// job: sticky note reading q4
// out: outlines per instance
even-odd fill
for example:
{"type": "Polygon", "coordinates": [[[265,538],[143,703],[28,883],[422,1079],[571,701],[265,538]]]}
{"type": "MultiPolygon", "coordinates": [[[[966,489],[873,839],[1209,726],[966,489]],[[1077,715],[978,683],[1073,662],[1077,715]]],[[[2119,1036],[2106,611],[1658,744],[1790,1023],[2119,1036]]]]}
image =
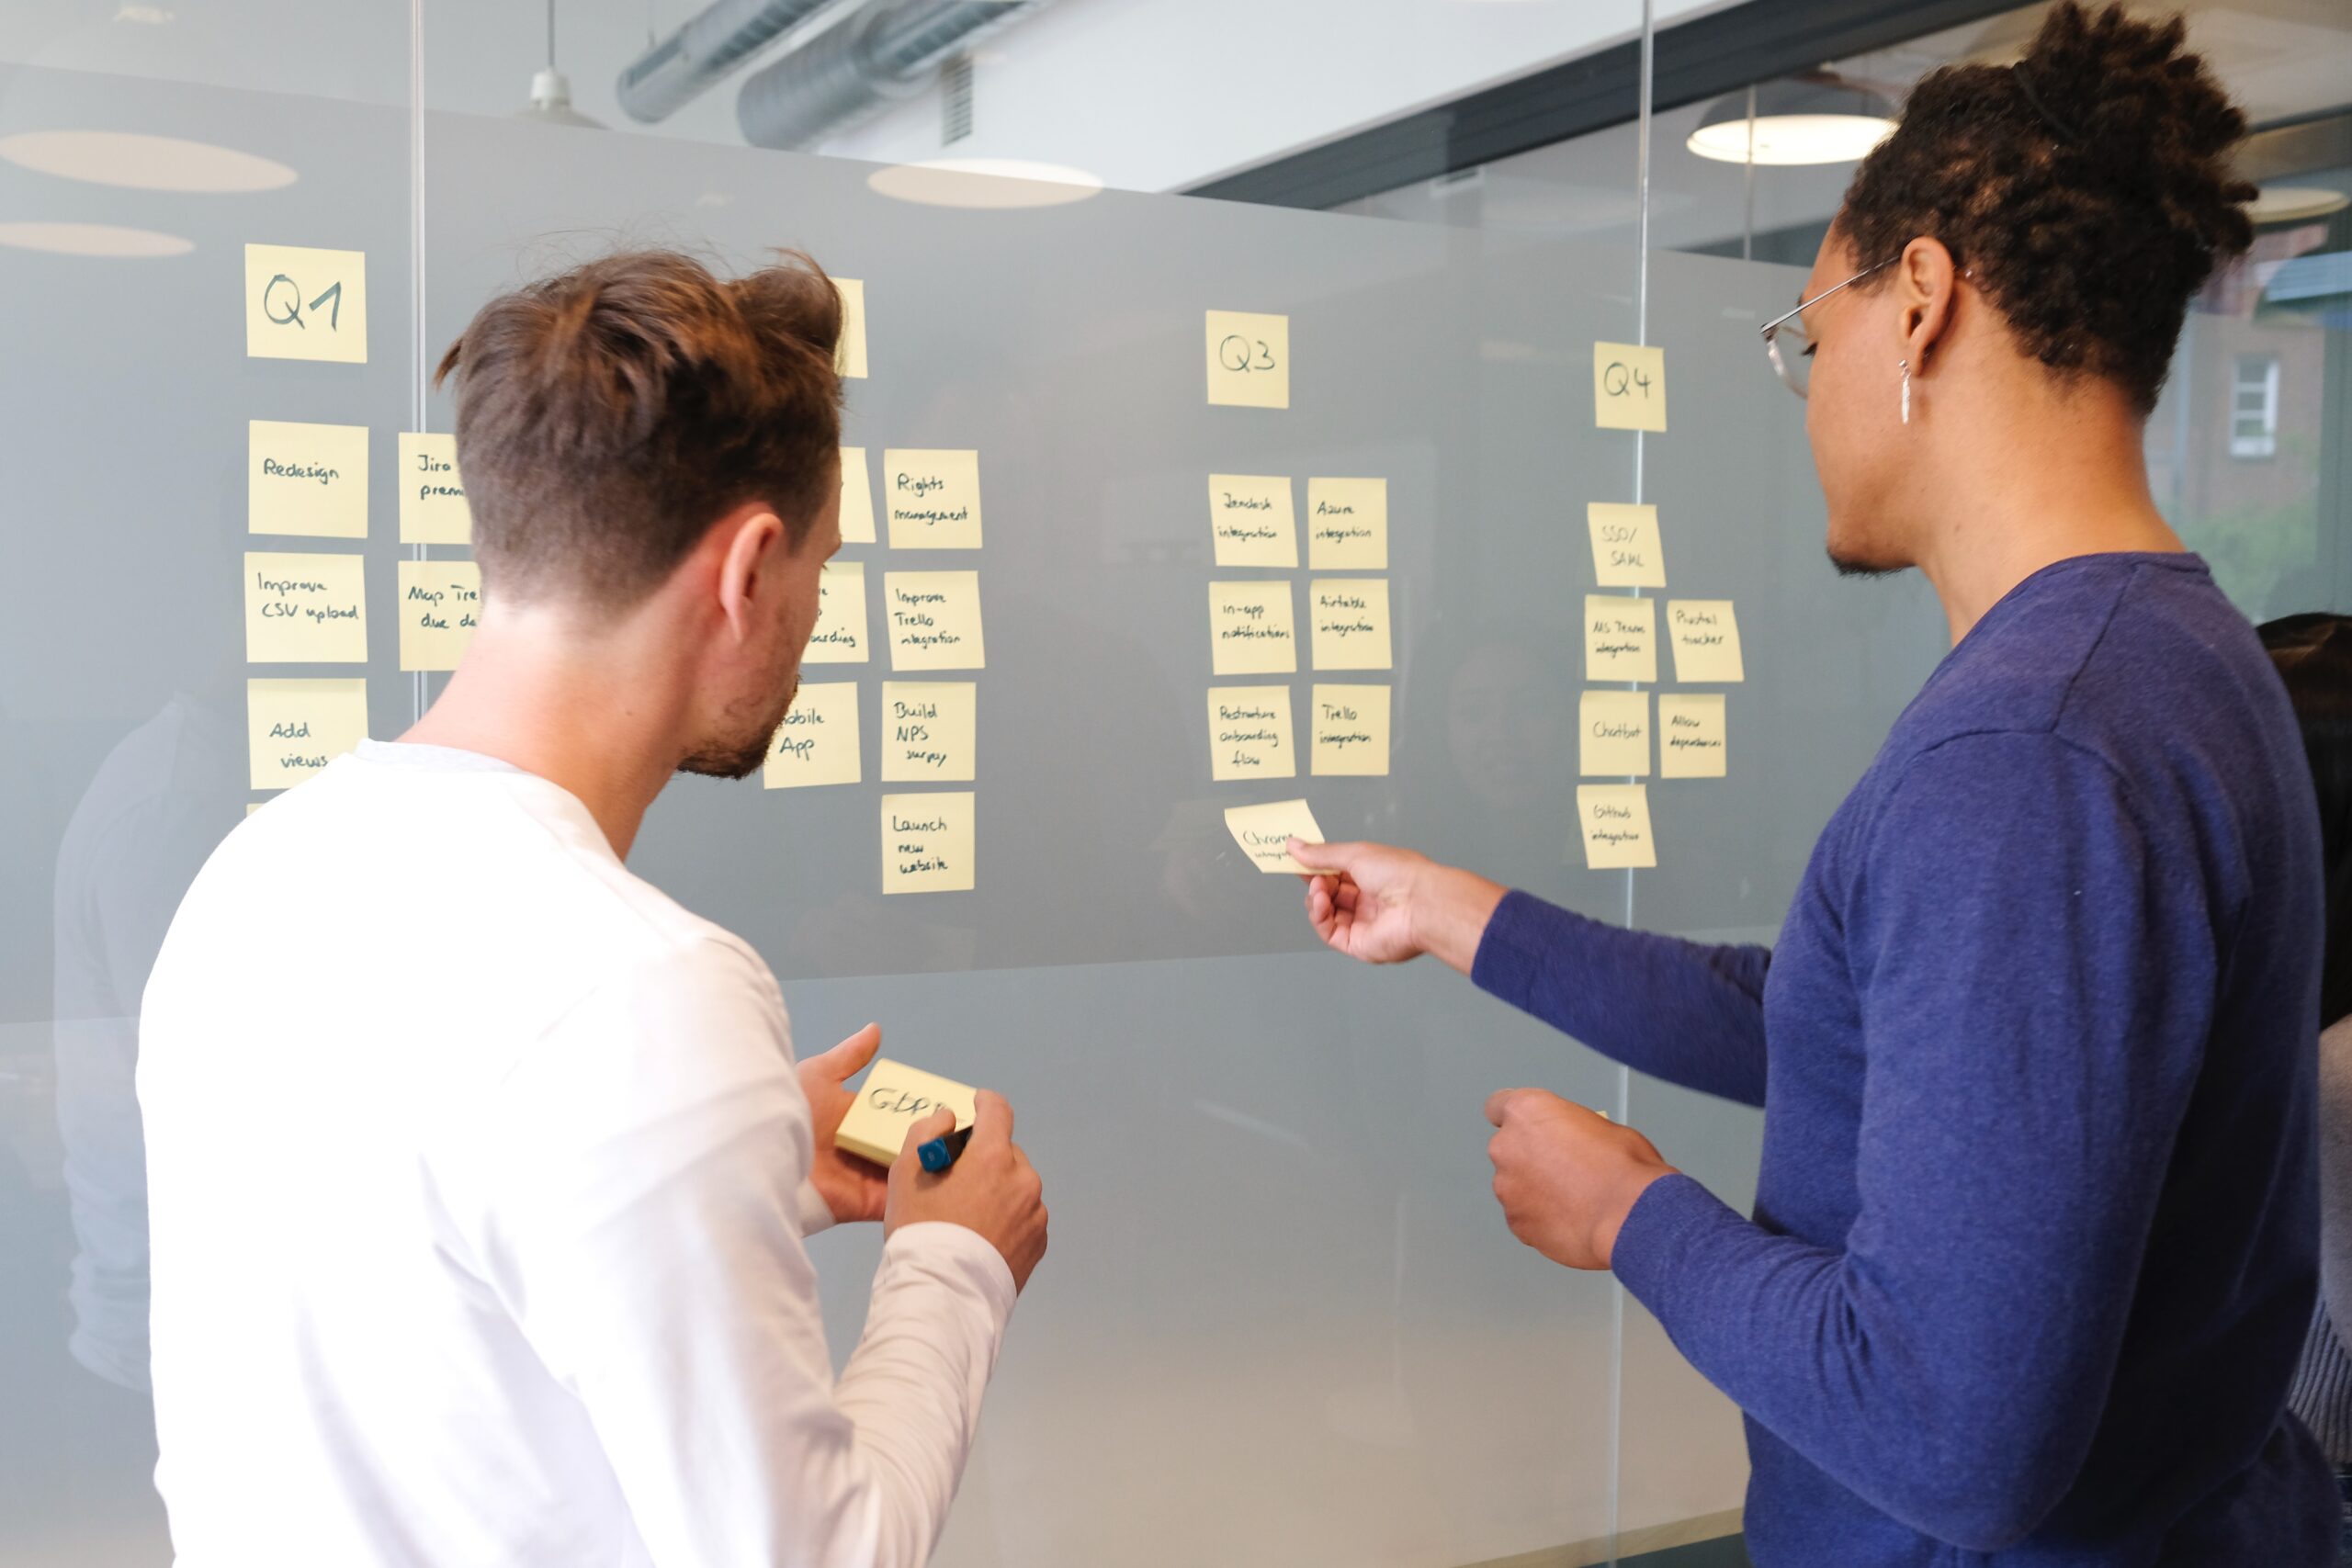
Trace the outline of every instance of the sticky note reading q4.
{"type": "Polygon", "coordinates": [[[886,1167],[896,1159],[910,1129],[943,1107],[955,1111],[958,1129],[971,1127],[976,1117],[976,1091],[968,1086],[886,1059],[876,1059],[835,1134],[838,1147],[886,1167]]]}

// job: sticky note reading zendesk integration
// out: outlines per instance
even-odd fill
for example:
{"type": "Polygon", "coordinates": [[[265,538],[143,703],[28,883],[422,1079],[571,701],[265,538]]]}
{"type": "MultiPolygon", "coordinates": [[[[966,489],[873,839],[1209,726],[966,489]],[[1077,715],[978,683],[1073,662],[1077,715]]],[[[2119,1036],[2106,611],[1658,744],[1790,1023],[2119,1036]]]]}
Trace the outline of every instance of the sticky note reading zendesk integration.
{"type": "Polygon", "coordinates": [[[1292,858],[1286,851],[1286,840],[1295,836],[1305,842],[1320,843],[1325,840],[1304,798],[1254,806],[1229,807],[1223,813],[1229,830],[1245,854],[1264,873],[1303,874],[1309,869],[1292,858]]]}
{"type": "Polygon", "coordinates": [[[1392,666],[1388,589],[1386,579],[1315,579],[1309,584],[1313,662],[1317,670],[1389,670],[1392,666]]]}
{"type": "Polygon", "coordinates": [[[1307,527],[1311,570],[1385,570],[1388,567],[1386,481],[1385,478],[1309,478],[1307,488],[1307,527]]]}
{"type": "Polygon", "coordinates": [[[857,686],[854,682],[802,684],[773,740],[763,771],[763,787],[776,789],[859,783],[862,775],[857,686]]]}
{"type": "Polygon", "coordinates": [[[977,570],[885,573],[886,621],[891,646],[893,669],[906,671],[980,669],[984,666],[984,643],[977,570]]]}
{"type": "Polygon", "coordinates": [[[1658,694],[1659,774],[1662,778],[1720,778],[1727,775],[1727,731],[1724,694],[1662,693],[1658,694]]]}
{"type": "Polygon", "coordinates": [[[249,243],[244,246],[244,311],[248,356],[360,364],[367,361],[367,299],[364,252],[249,243]]]}
{"type": "Polygon", "coordinates": [[[1287,581],[1212,581],[1209,585],[1213,672],[1218,675],[1290,673],[1296,671],[1295,638],[1291,587],[1287,581]]]}
{"type": "Polygon", "coordinates": [[[1663,432],[1667,429],[1667,406],[1662,348],[1597,342],[1594,346],[1595,421],[1599,428],[1663,432]]]}
{"type": "Polygon", "coordinates": [[[1585,690],[1579,702],[1580,773],[1587,775],[1647,776],[1651,771],[1649,735],[1649,693],[1585,690]]]}
{"type": "Polygon", "coordinates": [[[1645,784],[1580,784],[1576,792],[1588,866],[1596,870],[1653,868],[1657,863],[1645,784]]]}
{"type": "Polygon", "coordinates": [[[364,678],[337,679],[250,679],[247,683],[250,782],[254,789],[283,789],[301,783],[352,749],[367,733],[367,696],[364,678]]]}
{"type": "Polygon", "coordinates": [[[1696,682],[1744,682],[1744,668],[1733,602],[1725,600],[1668,600],[1666,611],[1679,681],[1696,682]]]}
{"type": "Polygon", "coordinates": [[[1594,682],[1623,681],[1647,682],[1657,682],[1655,601],[1647,598],[1588,595],[1585,599],[1586,679],[1594,682]]]}
{"type": "Polygon", "coordinates": [[[368,525],[368,432],[367,426],[249,420],[248,527],[251,533],[353,538],[366,537],[368,525]]]}
{"type": "Polygon", "coordinates": [[[1296,776],[1290,690],[1286,685],[1215,686],[1208,689],[1207,701],[1213,780],[1219,781],[1250,778],[1292,777],[1296,776]]]}
{"type": "Polygon", "coordinates": [[[1295,569],[1298,564],[1291,479],[1287,477],[1211,474],[1208,482],[1215,562],[1218,567],[1257,567],[1295,569]]]}
{"type": "Polygon", "coordinates": [[[840,513],[840,531],[842,543],[876,543],[876,537],[874,496],[865,447],[841,447],[842,485],[840,513]]]}
{"type": "Polygon", "coordinates": [[[1286,315],[1215,310],[1205,311],[1207,399],[1209,404],[1284,409],[1289,406],[1289,364],[1286,315]]]}
{"type": "Polygon", "coordinates": [[[1588,517],[1598,584],[1604,587],[1663,587],[1666,583],[1662,547],[1655,505],[1593,502],[1588,504],[1588,517]]]}
{"type": "Polygon", "coordinates": [[[835,1141],[841,1148],[885,1167],[896,1161],[911,1129],[944,1108],[955,1111],[957,1129],[972,1126],[976,1116],[976,1092],[973,1088],[886,1059],[876,1059],[836,1131],[835,1141]]]}
{"type": "Polygon", "coordinates": [[[970,782],[976,777],[976,683],[969,682],[885,682],[881,689],[881,779],[885,782],[970,782]]]}
{"type": "Polygon", "coordinates": [[[466,545],[470,543],[470,514],[458,465],[454,434],[402,432],[398,435],[399,537],[402,543],[466,545]]]}
{"type": "Polygon", "coordinates": [[[835,559],[827,561],[820,570],[819,615],[803,657],[803,663],[866,662],[869,653],[865,563],[835,559]]]}
{"type": "Polygon", "coordinates": [[[247,659],[253,662],[367,662],[363,557],[354,554],[247,552],[244,556],[244,592],[247,659]]]}
{"type": "Polygon", "coordinates": [[[842,334],[837,349],[836,364],[837,373],[845,378],[863,378],[868,376],[865,323],[865,303],[862,280],[835,277],[833,281],[840,294],[842,307],[842,334]]]}
{"type": "Polygon", "coordinates": [[[892,549],[976,549],[981,547],[981,507],[977,450],[887,449],[884,455],[884,501],[888,521],[888,543],[892,549]]]}
{"type": "Polygon", "coordinates": [[[398,563],[398,611],[400,667],[405,671],[445,671],[456,669],[479,623],[481,605],[480,567],[473,561],[428,561],[402,560],[398,563]]]}
{"type": "Polygon", "coordinates": [[[1390,739],[1390,689],[1387,685],[1316,683],[1311,689],[1312,773],[1326,776],[1385,776],[1389,773],[1390,739]]]}
{"type": "Polygon", "coordinates": [[[885,795],[881,801],[882,845],[882,893],[892,894],[971,890],[974,886],[975,795],[970,792],[885,795]]]}

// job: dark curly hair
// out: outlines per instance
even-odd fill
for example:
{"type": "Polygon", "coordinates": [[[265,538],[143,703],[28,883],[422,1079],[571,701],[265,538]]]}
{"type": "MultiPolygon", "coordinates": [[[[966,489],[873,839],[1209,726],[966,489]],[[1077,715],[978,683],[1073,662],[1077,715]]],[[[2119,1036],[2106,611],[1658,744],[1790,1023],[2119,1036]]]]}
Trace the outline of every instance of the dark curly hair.
{"type": "Polygon", "coordinates": [[[2064,0],[2049,13],[2025,58],[2013,67],[1960,64],[1933,71],[1914,87],[1897,130],[1861,163],[1836,225],[1863,265],[1892,260],[1915,236],[1939,239],[2006,318],[2025,351],[2061,375],[2092,374],[2121,387],[2144,414],[2154,408],[2189,301],[2220,263],[2246,250],[2253,230],[2243,207],[2256,188],[2232,175],[2225,158],[2247,124],[2199,55],[2182,52],[2184,21],[2134,21],[2116,4],[2094,11],[2064,0]]]}

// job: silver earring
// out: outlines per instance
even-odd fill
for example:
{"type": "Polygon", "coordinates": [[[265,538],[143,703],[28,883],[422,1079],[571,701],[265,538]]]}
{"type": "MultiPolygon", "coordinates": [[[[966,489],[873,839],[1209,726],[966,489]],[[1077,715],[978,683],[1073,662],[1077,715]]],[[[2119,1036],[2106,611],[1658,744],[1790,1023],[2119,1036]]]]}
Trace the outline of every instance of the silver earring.
{"type": "Polygon", "coordinates": [[[1900,399],[1901,423],[1906,425],[1910,423],[1911,397],[1911,377],[1906,358],[1898,362],[1902,373],[1900,399]]]}

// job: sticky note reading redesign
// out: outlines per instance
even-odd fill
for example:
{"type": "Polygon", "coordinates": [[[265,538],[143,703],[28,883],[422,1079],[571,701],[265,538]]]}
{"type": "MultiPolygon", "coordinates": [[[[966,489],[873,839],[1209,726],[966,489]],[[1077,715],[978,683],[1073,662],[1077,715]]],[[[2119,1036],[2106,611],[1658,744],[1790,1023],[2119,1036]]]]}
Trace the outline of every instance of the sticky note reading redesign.
{"type": "Polygon", "coordinates": [[[1636,784],[1580,784],[1576,794],[1588,867],[1598,870],[1654,868],[1657,864],[1645,785],[1636,784]]]}
{"type": "Polygon", "coordinates": [[[1598,428],[1664,432],[1667,428],[1667,405],[1662,348],[1598,342],[1593,345],[1596,422],[1598,428]]]}
{"type": "Polygon", "coordinates": [[[1392,668],[1388,585],[1387,579],[1316,579],[1309,584],[1313,660],[1315,669],[1385,671],[1392,668]]]}
{"type": "Polygon", "coordinates": [[[1307,525],[1310,570],[1385,570],[1388,567],[1386,481],[1385,478],[1309,478],[1307,489],[1307,525]]]}
{"type": "Polygon", "coordinates": [[[247,660],[254,663],[300,662],[365,663],[368,658],[365,615],[364,562],[360,555],[247,552],[244,557],[244,590],[247,660]]]}
{"type": "Polygon", "coordinates": [[[978,549],[981,546],[981,507],[977,450],[885,449],[884,481],[889,547],[894,549],[978,549]]]}
{"type": "Polygon", "coordinates": [[[1291,480],[1285,476],[1211,475],[1208,480],[1215,564],[1220,568],[1254,567],[1295,569],[1298,563],[1291,480]]]}
{"type": "Polygon", "coordinates": [[[367,360],[367,298],[364,252],[250,243],[244,246],[244,318],[248,356],[364,364],[367,360]]]}
{"type": "Polygon", "coordinates": [[[368,732],[366,681],[355,677],[339,679],[248,679],[249,781],[254,789],[276,789],[294,786],[318,773],[335,758],[352,750],[368,732]]]}
{"type": "Polygon", "coordinates": [[[1311,844],[1324,842],[1324,837],[1304,798],[1255,806],[1228,807],[1224,814],[1228,829],[1242,851],[1262,873],[1301,874],[1309,870],[1288,854],[1285,842],[1293,836],[1311,844]]]}
{"type": "Polygon", "coordinates": [[[836,373],[846,378],[863,378],[868,376],[864,286],[862,280],[835,277],[833,281],[840,294],[842,307],[842,335],[837,348],[836,373]]]}
{"type": "Polygon", "coordinates": [[[843,544],[876,542],[874,494],[865,447],[841,447],[842,488],[840,512],[840,532],[843,544]]]}
{"type": "Polygon", "coordinates": [[[249,422],[248,527],[250,533],[352,538],[365,538],[368,527],[368,432],[366,426],[253,420],[249,422]]]}
{"type": "Polygon", "coordinates": [[[1585,690],[1579,703],[1579,773],[1586,775],[1647,776],[1650,773],[1649,693],[1585,690]]]}
{"type": "Polygon", "coordinates": [[[803,663],[866,662],[870,658],[865,563],[835,559],[826,562],[820,570],[819,615],[803,657],[803,663]]]}
{"type": "Polygon", "coordinates": [[[861,1157],[887,1167],[897,1159],[911,1129],[943,1108],[955,1111],[957,1129],[971,1127],[976,1118],[976,1092],[973,1088],[886,1059],[876,1059],[835,1133],[837,1145],[861,1157]]]}
{"type": "Polygon", "coordinates": [[[859,783],[862,775],[857,684],[854,682],[803,684],[772,741],[763,772],[763,786],[771,789],[817,786],[859,783]]]}
{"type": "Polygon", "coordinates": [[[1588,595],[1585,599],[1586,679],[1593,682],[1623,681],[1644,682],[1657,682],[1655,601],[1647,598],[1588,595]]]}
{"type": "Polygon", "coordinates": [[[454,434],[402,432],[398,435],[399,536],[402,543],[466,545],[470,543],[470,514],[457,461],[454,434]]]}
{"type": "Polygon", "coordinates": [[[1312,724],[1311,772],[1320,776],[1385,776],[1389,773],[1390,739],[1390,688],[1386,685],[1316,683],[1311,689],[1312,724]]]}
{"type": "Polygon", "coordinates": [[[473,561],[400,561],[397,567],[400,667],[404,671],[445,671],[456,669],[478,625],[481,607],[480,567],[473,561]]]}
{"type": "Polygon", "coordinates": [[[1679,681],[1693,682],[1744,682],[1744,668],[1733,602],[1725,600],[1668,600],[1666,611],[1679,681]]]}
{"type": "Polygon", "coordinates": [[[968,682],[885,682],[881,689],[882,759],[880,778],[885,782],[970,782],[976,778],[976,683],[968,682]]]}
{"type": "Polygon", "coordinates": [[[1727,775],[1727,731],[1724,694],[1659,693],[1657,709],[1659,738],[1659,776],[1663,778],[1720,778],[1727,775]]]}
{"type": "Polygon", "coordinates": [[[1593,502],[1588,504],[1588,520],[1598,584],[1603,587],[1662,587],[1666,585],[1662,545],[1655,505],[1593,502]]]}
{"type": "Polygon", "coordinates": [[[984,644],[977,570],[885,573],[886,622],[891,647],[893,670],[908,671],[981,669],[984,665],[984,644]]]}
{"type": "Polygon", "coordinates": [[[1263,686],[1216,686],[1208,689],[1207,699],[1213,780],[1293,777],[1296,774],[1290,689],[1285,685],[1263,686]]]}
{"type": "Polygon", "coordinates": [[[1289,362],[1286,315],[1215,310],[1205,311],[1207,400],[1208,404],[1283,409],[1289,407],[1289,362]]]}
{"type": "Polygon", "coordinates": [[[969,792],[884,795],[881,801],[882,845],[882,891],[885,895],[971,890],[974,886],[975,795],[969,792]]]}
{"type": "Polygon", "coordinates": [[[1218,675],[1291,673],[1296,671],[1295,637],[1291,589],[1288,581],[1212,581],[1209,585],[1213,672],[1218,675]]]}

